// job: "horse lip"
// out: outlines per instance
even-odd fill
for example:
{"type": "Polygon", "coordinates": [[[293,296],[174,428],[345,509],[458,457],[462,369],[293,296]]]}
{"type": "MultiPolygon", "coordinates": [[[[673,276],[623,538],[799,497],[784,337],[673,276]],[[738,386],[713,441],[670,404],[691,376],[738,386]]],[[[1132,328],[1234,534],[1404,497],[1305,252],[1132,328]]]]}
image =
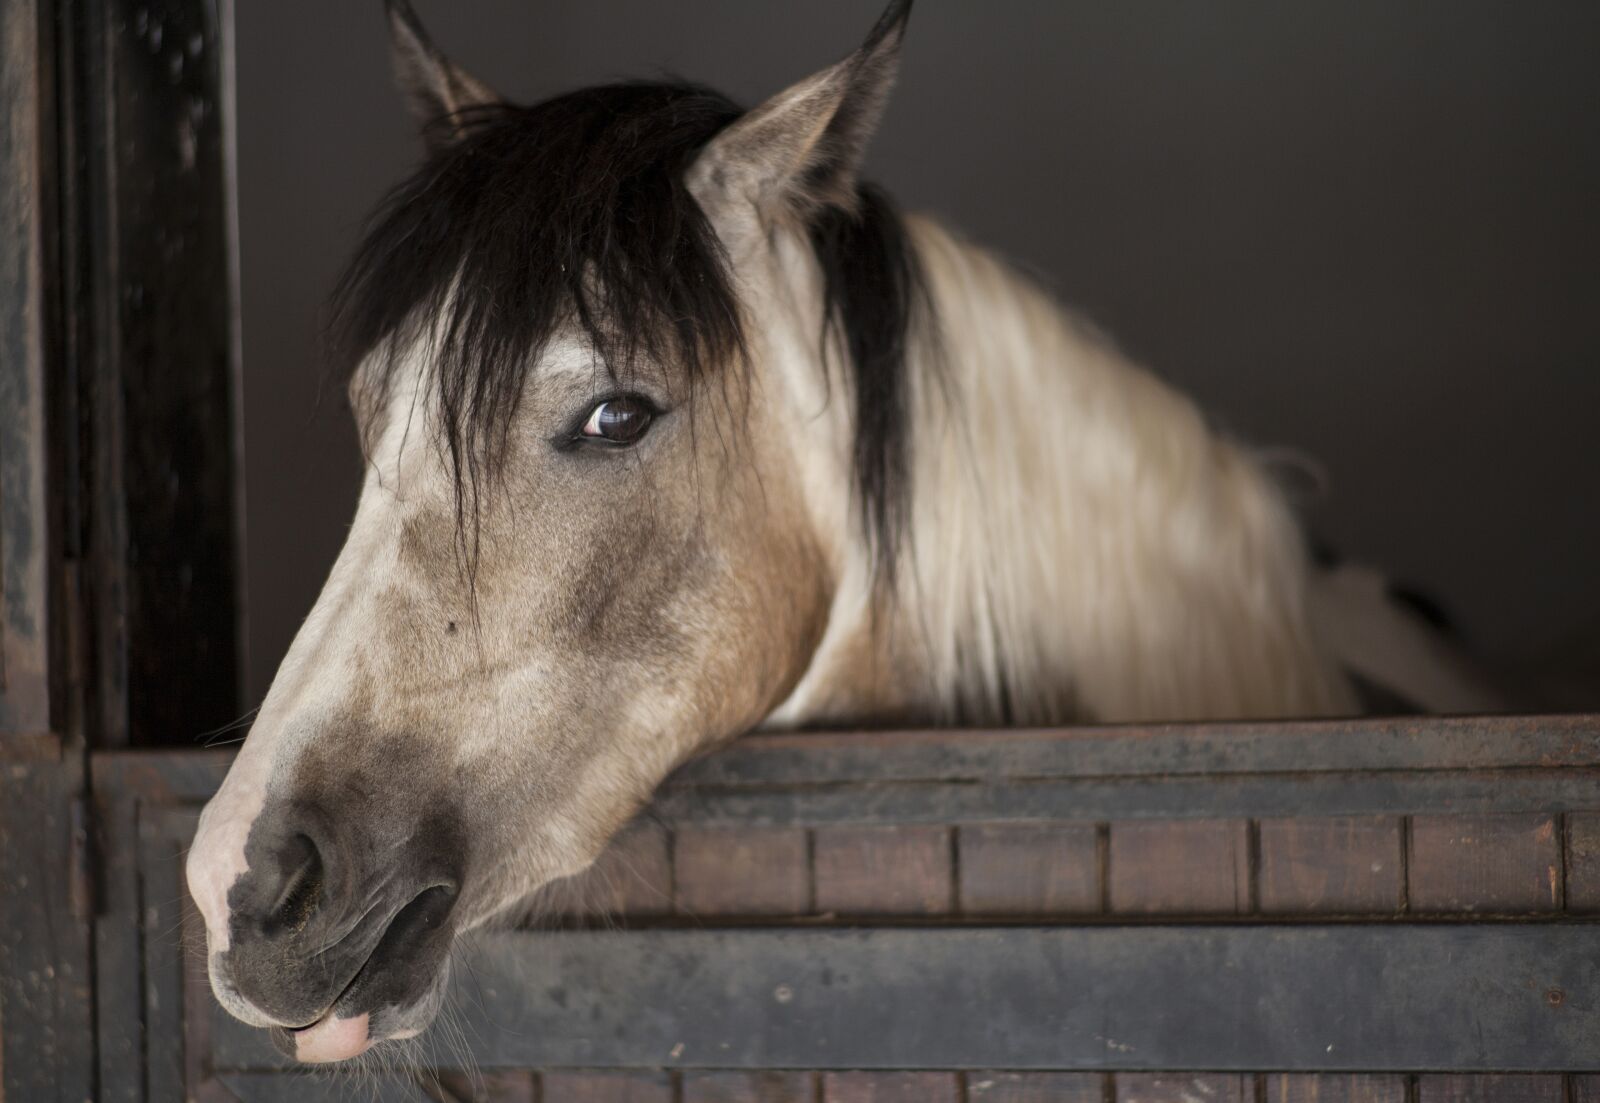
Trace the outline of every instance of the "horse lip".
{"type": "MultiPolygon", "coordinates": [[[[350,993],[371,963],[382,940],[380,934],[351,978],[316,1017],[300,1025],[271,1026],[268,1031],[270,1040],[279,1051],[290,1058],[298,1059],[298,1036],[320,1025],[335,1013],[341,1001],[350,993]]],[[[403,908],[395,911],[383,928],[384,933],[403,908]]]]}
{"type": "MultiPolygon", "coordinates": [[[[292,1056],[293,1036],[316,1027],[337,1011],[340,1005],[356,988],[369,971],[392,929],[409,908],[435,889],[443,889],[452,897],[451,908],[459,894],[459,884],[453,880],[426,885],[399,907],[393,910],[381,925],[374,925],[377,932],[357,969],[318,1015],[301,1025],[285,1025],[280,1028],[288,1039],[292,1056]]],[[[352,930],[345,938],[319,951],[319,955],[335,949],[356,932],[352,930]]]]}
{"type": "Polygon", "coordinates": [[[381,934],[374,942],[359,966],[348,981],[318,1015],[308,1022],[297,1026],[286,1025],[283,1029],[291,1035],[309,1030],[323,1022],[334,1013],[340,1003],[351,991],[364,974],[374,958],[382,940],[381,934]]]}

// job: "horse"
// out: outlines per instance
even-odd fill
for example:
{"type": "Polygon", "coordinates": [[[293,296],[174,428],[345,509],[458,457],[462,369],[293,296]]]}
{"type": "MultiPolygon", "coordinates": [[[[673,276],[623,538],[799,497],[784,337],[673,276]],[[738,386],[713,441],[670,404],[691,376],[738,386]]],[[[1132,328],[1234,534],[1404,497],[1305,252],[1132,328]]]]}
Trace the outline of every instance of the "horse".
{"type": "MultiPolygon", "coordinates": [[[[333,296],[330,330],[368,462],[350,534],[218,792],[203,811],[185,873],[206,930],[210,983],[222,1006],[305,1062],[339,1061],[424,1030],[438,1011],[457,939],[589,864],[678,764],[752,728],[908,724],[1025,725],[1341,715],[1359,706],[1352,678],[1393,609],[1362,619],[1360,585],[1329,588],[1268,465],[1004,262],[928,218],[905,214],[858,170],[893,83],[911,3],[893,0],[859,49],[750,110],[693,83],[635,81],[588,88],[524,107],[510,103],[444,56],[404,0],[386,4],[398,81],[420,123],[427,156],[379,209],[333,296]]],[[[1449,671],[1423,692],[1447,708],[1472,696],[1449,671]]]]}

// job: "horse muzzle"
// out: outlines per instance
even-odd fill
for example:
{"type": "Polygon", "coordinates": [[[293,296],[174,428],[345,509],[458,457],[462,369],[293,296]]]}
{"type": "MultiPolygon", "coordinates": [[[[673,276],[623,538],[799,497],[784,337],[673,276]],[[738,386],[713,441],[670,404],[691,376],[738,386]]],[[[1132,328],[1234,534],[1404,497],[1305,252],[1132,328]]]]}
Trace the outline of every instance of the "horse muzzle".
{"type": "MultiPolygon", "coordinates": [[[[431,1020],[440,999],[464,869],[458,831],[446,818],[436,816],[407,828],[353,833],[349,815],[336,817],[324,806],[292,801],[264,808],[251,826],[245,847],[246,867],[226,891],[226,939],[213,938],[209,964],[213,989],[228,1012],[253,1025],[269,1027],[280,1049],[302,1061],[334,1061],[356,1056],[376,1041],[417,1032],[431,1020]]],[[[204,875],[203,856],[190,867],[204,875]]]]}

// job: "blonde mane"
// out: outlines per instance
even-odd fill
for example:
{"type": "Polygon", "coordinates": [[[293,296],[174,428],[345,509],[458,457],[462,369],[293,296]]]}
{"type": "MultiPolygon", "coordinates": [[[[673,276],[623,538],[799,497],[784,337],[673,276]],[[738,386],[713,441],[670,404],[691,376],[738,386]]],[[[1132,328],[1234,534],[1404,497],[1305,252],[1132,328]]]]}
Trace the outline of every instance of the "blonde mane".
{"type": "Polygon", "coordinates": [[[849,553],[826,635],[806,676],[770,720],[779,725],[873,718],[992,724],[1327,715],[1354,711],[1353,691],[1310,624],[1307,604],[1309,565],[1297,526],[1278,490],[1247,451],[1215,432],[1192,402],[1132,362],[1017,272],[923,217],[907,219],[934,308],[916,335],[909,368],[912,398],[910,503],[905,558],[890,595],[876,590],[864,548],[849,553]]]}

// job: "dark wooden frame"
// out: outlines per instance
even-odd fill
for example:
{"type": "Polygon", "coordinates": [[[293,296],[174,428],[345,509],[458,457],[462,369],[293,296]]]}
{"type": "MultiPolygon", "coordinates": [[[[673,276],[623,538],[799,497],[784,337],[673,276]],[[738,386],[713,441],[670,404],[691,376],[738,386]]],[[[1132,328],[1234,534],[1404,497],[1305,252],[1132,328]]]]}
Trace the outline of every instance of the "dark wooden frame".
{"type": "Polygon", "coordinates": [[[57,25],[59,194],[56,354],[62,390],[63,550],[73,569],[86,736],[94,746],[192,745],[199,735],[235,720],[241,707],[241,644],[238,373],[230,0],[163,0],[135,5],[94,0],[50,0],[57,25]]]}
{"type": "MultiPolygon", "coordinates": [[[[533,1098],[533,1083],[562,1099],[780,1099],[788,1090],[848,1093],[853,1068],[935,1097],[949,1085],[1008,1084],[1016,1099],[1056,1099],[1090,1069],[1116,1072],[1106,1090],[1141,1098],[1152,1086],[1138,1077],[1226,1071],[1265,1093],[1270,1073],[1316,1074],[1319,1094],[1353,1071],[1364,1094],[1399,1085],[1399,1103],[1426,1091],[1554,1084],[1557,1096],[1588,1084],[1600,1063],[1600,835],[1600,716],[1027,731],[752,735],[681,769],[595,872],[607,894],[602,909],[551,907],[566,919],[480,939],[456,983],[464,1029],[490,1098],[533,1098]],[[961,864],[971,838],[993,830],[1075,847],[1098,885],[1083,899],[996,912],[976,896],[961,864]],[[1276,905],[1271,854],[1284,827],[1309,861],[1364,868],[1363,834],[1329,841],[1315,830],[1328,823],[1387,824],[1401,886],[1388,898],[1349,905],[1287,877],[1276,905]],[[1218,824],[1236,824],[1249,891],[1219,912],[1201,879],[1162,863],[1185,839],[1216,840],[1218,824]],[[849,914],[825,907],[822,838],[848,838],[854,855],[885,847],[892,862],[860,901],[885,905],[849,914]],[[1152,905],[1117,901],[1105,863],[1134,862],[1140,884],[1173,883],[1178,891],[1152,905]],[[930,895],[895,895],[896,862],[938,886],[930,895]],[[722,892],[690,873],[693,848],[711,846],[722,892]],[[1546,1080],[1452,1080],[1431,1075],[1514,1071],[1546,1075],[1546,1080]],[[810,890],[768,892],[789,882],[785,862],[802,872],[810,890]],[[1295,809],[1269,795],[1280,786],[1297,795],[1295,809]],[[931,836],[933,866],[913,857],[931,836]]],[[[97,932],[103,1009],[101,1083],[144,1084],[116,1096],[131,1103],[181,1091],[206,1099],[338,1098],[341,1088],[299,1076],[256,1031],[227,1018],[208,995],[198,961],[183,969],[182,943],[200,938],[181,886],[180,854],[200,804],[222,778],[228,754],[97,755],[94,786],[109,833],[112,913],[142,912],[139,930],[108,921],[97,932]]],[[[430,1050],[431,1074],[389,1084],[384,1098],[451,1098],[440,1085],[471,1083],[460,1051],[430,1050]]],[[[1280,1089],[1313,1090],[1291,1076],[1280,1089]]]]}
{"type": "Polygon", "coordinates": [[[192,743],[240,710],[237,367],[231,121],[231,0],[164,0],[136,5],[104,0],[0,0],[0,265],[10,282],[0,290],[0,743],[0,1099],[77,1100],[99,1096],[90,923],[106,901],[99,889],[87,756],[94,747],[192,743]]]}

